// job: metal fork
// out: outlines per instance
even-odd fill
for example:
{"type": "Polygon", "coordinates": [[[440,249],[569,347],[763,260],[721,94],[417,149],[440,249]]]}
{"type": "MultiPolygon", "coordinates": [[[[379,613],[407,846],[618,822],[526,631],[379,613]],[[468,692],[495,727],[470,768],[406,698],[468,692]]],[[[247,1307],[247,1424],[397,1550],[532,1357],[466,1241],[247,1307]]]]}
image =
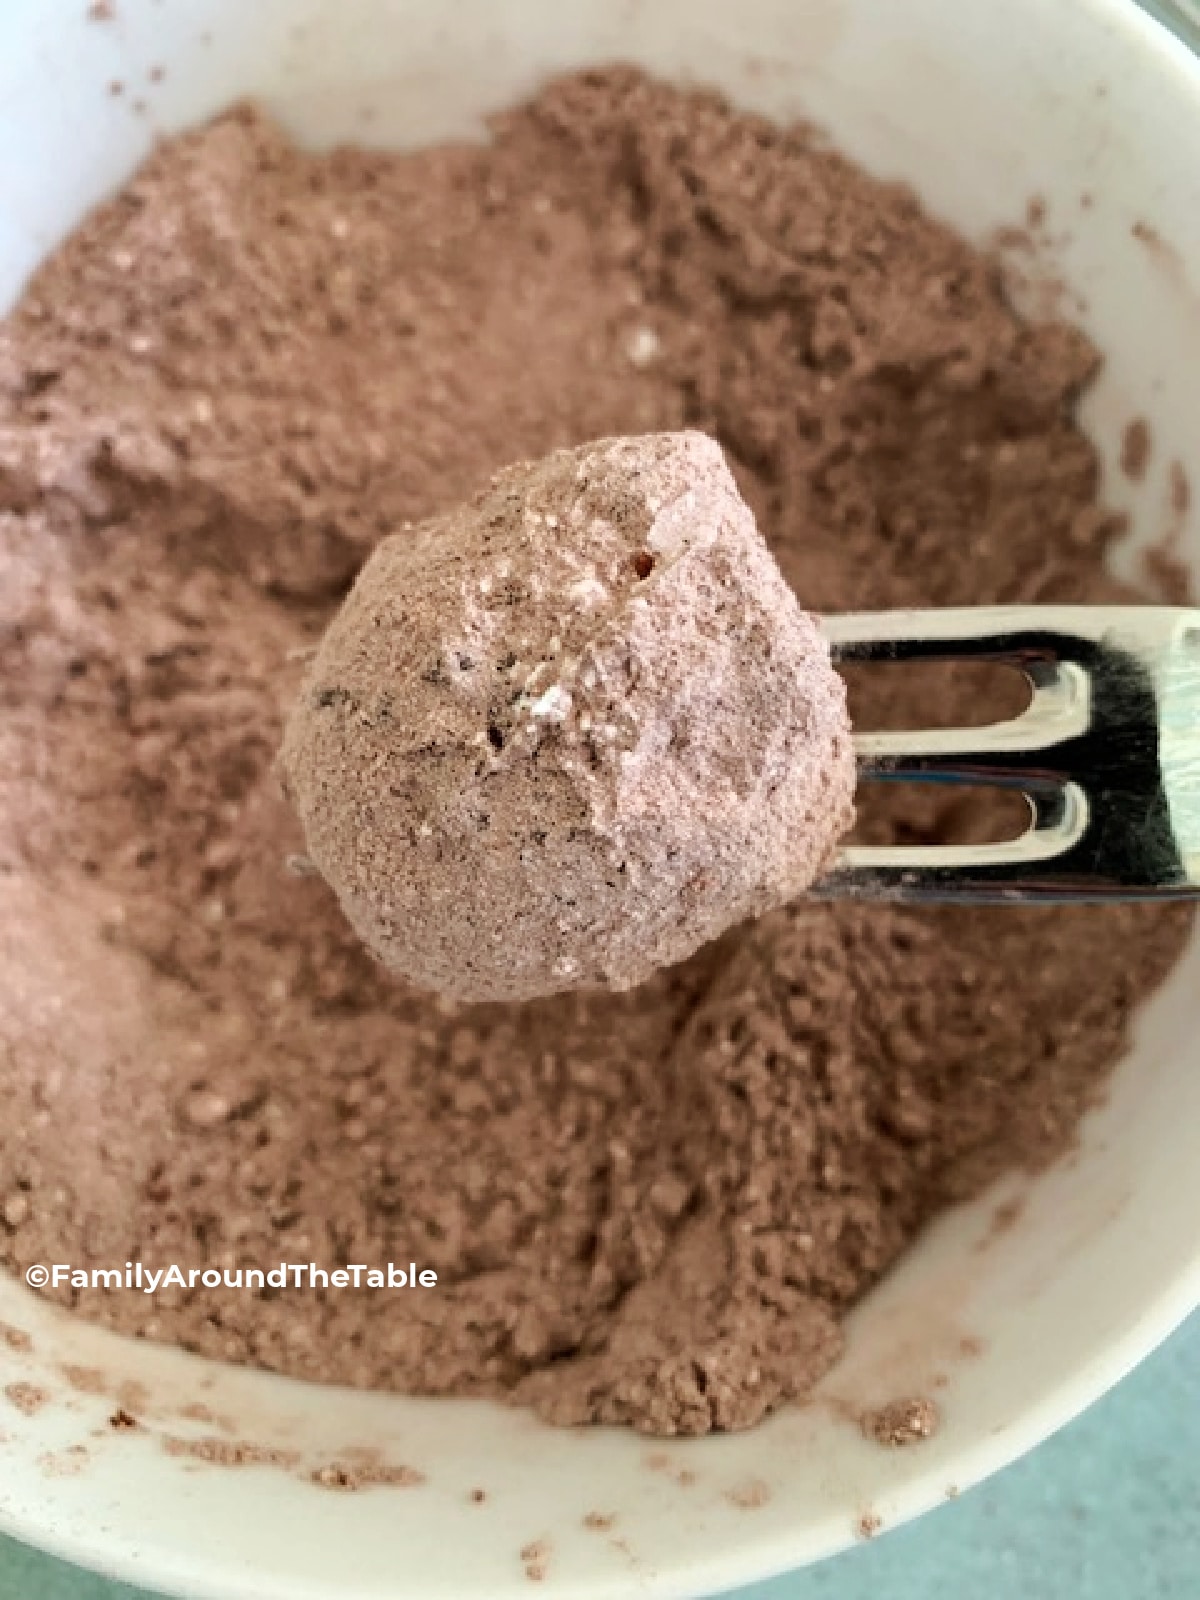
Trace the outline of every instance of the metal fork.
{"type": "Polygon", "coordinates": [[[1162,607],[1001,606],[977,608],[849,614],[821,618],[836,661],[989,660],[1022,669],[1033,691],[1030,705],[1019,717],[986,727],[855,734],[860,779],[994,785],[1023,792],[1030,808],[1030,827],[1016,840],[969,846],[845,847],[832,870],[810,891],[823,896],[958,902],[1183,899],[1200,896],[1200,610],[1162,607]]]}

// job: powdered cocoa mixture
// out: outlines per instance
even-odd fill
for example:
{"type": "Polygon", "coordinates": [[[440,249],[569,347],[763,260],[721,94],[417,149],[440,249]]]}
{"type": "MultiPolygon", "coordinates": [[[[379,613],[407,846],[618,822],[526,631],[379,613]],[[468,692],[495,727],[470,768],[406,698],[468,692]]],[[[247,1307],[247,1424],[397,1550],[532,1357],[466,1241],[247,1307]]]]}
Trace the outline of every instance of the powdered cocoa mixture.
{"type": "MultiPolygon", "coordinates": [[[[716,436],[783,570],[811,609],[1025,600],[1113,601],[1128,595],[1103,568],[1118,526],[1097,502],[1097,462],[1071,418],[1096,358],[1078,332],[1017,321],[988,262],[926,216],[908,192],[868,181],[804,128],[779,131],[703,93],[683,93],[622,70],[568,77],[496,123],[494,141],[406,155],[302,153],[246,109],[171,143],[47,263],[0,337],[0,695],[0,1197],[5,1261],[215,1266],[420,1260],[440,1275],[433,1290],[61,1292],[85,1316],[232,1360],[361,1385],[515,1397],[556,1421],[614,1420],[663,1434],[745,1426],[806,1389],[839,1351],[839,1319],[939,1208],[1014,1163],[1040,1163],[1062,1149],[1126,1045],[1131,1012],[1179,954],[1188,914],[1156,908],[937,910],[799,904],[751,924],[629,994],[573,993],[525,1006],[456,1006],[392,982],[367,956],[320,879],[288,871],[301,839],[271,775],[283,718],[308,650],[376,541],[470,496],[501,464],[606,435],[695,428],[716,436]]],[[[861,724],[983,717],[1005,700],[988,678],[876,671],[852,685],[861,724]]],[[[998,816],[975,795],[932,791],[866,817],[868,837],[986,836],[998,816]]]]}
{"type": "Polygon", "coordinates": [[[861,1428],[866,1437],[888,1448],[903,1448],[930,1438],[936,1434],[940,1425],[939,1409],[934,1401],[926,1397],[915,1397],[895,1400],[864,1414],[861,1419],[861,1428]]]}
{"type": "Polygon", "coordinates": [[[686,957],[734,925],[793,900],[820,875],[852,821],[855,766],[843,685],[817,621],[803,611],[761,537],[714,440],[696,432],[604,439],[506,469],[471,501],[377,546],[323,638],[287,722],[280,761],[310,852],[353,926],[392,971],[416,984],[463,999],[525,999],[579,987],[629,988],[686,957]]]}

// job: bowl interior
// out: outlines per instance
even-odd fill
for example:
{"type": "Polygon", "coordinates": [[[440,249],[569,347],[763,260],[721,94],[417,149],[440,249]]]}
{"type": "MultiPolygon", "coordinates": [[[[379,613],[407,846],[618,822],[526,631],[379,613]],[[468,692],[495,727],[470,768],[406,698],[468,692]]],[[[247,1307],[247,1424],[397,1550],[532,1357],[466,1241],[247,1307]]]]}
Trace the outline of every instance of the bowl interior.
{"type": "MultiPolygon", "coordinates": [[[[661,1447],[620,1432],[550,1432],[517,1411],[315,1389],[124,1341],[55,1314],[14,1281],[0,1280],[0,1318],[33,1334],[32,1352],[1,1350],[5,1376],[44,1384],[52,1400],[32,1417],[6,1412],[0,1438],[0,1526],[18,1536],[139,1582],[196,1595],[274,1597],[527,1594],[521,1547],[542,1539],[561,1594],[700,1594],[815,1558],[850,1542],[865,1514],[891,1525],[999,1466],[1085,1405],[1171,1329],[1200,1296],[1200,1166],[1193,1157],[1200,1079],[1191,1062],[1200,948],[1197,944],[1141,1019],[1136,1046],[1069,1163],[944,1217],[854,1315],[848,1356],[825,1384],[826,1402],[782,1415],[755,1433],[661,1447]],[[318,1460],[372,1445],[426,1473],[422,1488],[333,1495],[271,1465],[224,1469],[163,1455],[157,1432],[211,1432],[178,1412],[196,1399],[233,1423],[238,1436],[318,1460]],[[864,1442],[837,1403],[923,1391],[940,1376],[944,1429],[922,1450],[890,1454],[864,1442]],[[145,1385],[147,1428],[127,1435],[105,1428],[118,1384],[132,1378],[145,1385]],[[103,1394],[63,1379],[63,1363],[101,1371],[103,1394]],[[995,1208],[1020,1190],[1025,1203],[1010,1228],[991,1227],[995,1208]],[[608,1535],[582,1526],[589,1511],[617,1517],[608,1535]]],[[[1180,552],[1200,570],[1200,522],[1171,508],[1167,463],[1185,457],[1200,402],[1200,66],[1127,0],[964,7],[959,0],[740,0],[580,0],[569,6],[534,0],[359,0],[351,8],[312,0],[193,0],[187,8],[117,0],[115,21],[88,23],[81,0],[8,0],[0,18],[0,305],[11,302],[35,262],[137,163],[154,139],[247,94],[261,98],[304,138],[411,144],[480,130],[480,115],[520,97],[552,71],[619,58],[726,89],[738,102],[779,117],[809,116],[872,171],[913,182],[931,207],[974,237],[1020,218],[1031,195],[1045,200],[1048,232],[1038,271],[1065,279],[1108,362],[1085,416],[1107,462],[1116,461],[1123,424],[1141,413],[1155,436],[1153,467],[1137,487],[1109,473],[1109,499],[1131,512],[1138,541],[1177,531],[1180,552]],[[116,78],[143,87],[145,115],[107,93],[116,78]]]]}

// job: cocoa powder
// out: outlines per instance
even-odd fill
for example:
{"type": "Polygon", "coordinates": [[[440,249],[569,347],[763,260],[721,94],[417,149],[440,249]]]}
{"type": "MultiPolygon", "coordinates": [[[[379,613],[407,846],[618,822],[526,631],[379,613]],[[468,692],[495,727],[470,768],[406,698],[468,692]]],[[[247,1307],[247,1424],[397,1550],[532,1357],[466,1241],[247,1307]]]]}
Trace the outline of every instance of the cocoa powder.
{"type": "Polygon", "coordinates": [[[940,1414],[936,1403],[927,1397],[915,1397],[896,1400],[863,1414],[860,1424],[864,1436],[888,1448],[902,1448],[934,1437],[940,1426],[940,1414]]]}
{"type": "MultiPolygon", "coordinates": [[[[568,77],[495,122],[492,140],[410,154],[300,153],[258,113],[242,108],[163,146],[44,266],[0,335],[0,985],[0,1254],[14,1272],[36,1261],[222,1267],[422,1260],[440,1274],[431,1291],[55,1291],[85,1317],[226,1359],[382,1389],[512,1397],[556,1421],[618,1421],[660,1434],[746,1426],[806,1390],[839,1353],[839,1320],[939,1209],[1005,1169],[1058,1155],[1127,1046],[1130,1015],[1181,951],[1188,913],[1151,907],[967,910],[794,905],[745,927],[628,994],[573,993],[520,1006],[457,1006],[389,981],[354,937],[321,879],[302,873],[303,841],[271,774],[284,714],[320,633],[375,543],[470,496],[503,464],[605,436],[694,428],[716,437],[784,573],[810,609],[1130,598],[1104,565],[1121,525],[1097,501],[1097,462],[1073,415],[1097,358],[1078,331],[1016,318],[990,261],[926,215],[910,192],[867,179],[805,127],[779,129],[698,93],[618,69],[568,77]]],[[[876,672],[850,684],[860,725],[984,719],[1020,697],[988,674],[876,672]]],[[[867,805],[861,835],[918,842],[993,835],[1007,813],[979,795],[932,789],[867,805]]]]}

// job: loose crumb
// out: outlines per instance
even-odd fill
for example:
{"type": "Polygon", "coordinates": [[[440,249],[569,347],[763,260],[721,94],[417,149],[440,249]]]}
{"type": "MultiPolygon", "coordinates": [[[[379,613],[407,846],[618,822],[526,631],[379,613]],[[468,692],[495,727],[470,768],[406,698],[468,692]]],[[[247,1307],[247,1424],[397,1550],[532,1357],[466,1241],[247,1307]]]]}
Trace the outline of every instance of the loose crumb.
{"type": "Polygon", "coordinates": [[[1036,249],[1036,243],[1026,226],[1006,225],[995,230],[992,236],[995,247],[1002,251],[1031,253],[1036,249]]]}
{"type": "Polygon", "coordinates": [[[136,1429],[139,1425],[137,1419],[128,1411],[122,1407],[113,1412],[109,1418],[109,1426],[115,1430],[127,1430],[136,1429]]]}
{"type": "Polygon", "coordinates": [[[116,10],[113,0],[95,0],[89,5],[86,15],[88,20],[95,23],[103,23],[115,20],[116,10]]]}
{"type": "Polygon", "coordinates": [[[212,1436],[190,1439],[167,1433],[160,1438],[163,1451],[170,1456],[187,1458],[222,1466],[270,1465],[291,1468],[295,1467],[300,1460],[299,1452],[257,1445],[247,1441],[222,1439],[212,1436]]]}
{"type": "Polygon", "coordinates": [[[482,1504],[486,1499],[486,1492],[481,1488],[475,1488],[470,1491],[470,1500],[476,1504],[482,1504]]]}
{"type": "Polygon", "coordinates": [[[1151,452],[1151,437],[1148,424],[1142,416],[1131,420],[1123,430],[1120,459],[1121,469],[1131,481],[1140,483],[1144,479],[1151,452]]]}
{"type": "Polygon", "coordinates": [[[314,1470],[311,1475],[313,1482],[323,1488],[343,1490],[352,1490],[358,1487],[348,1467],[335,1464],[329,1464],[314,1470]]]}
{"type": "Polygon", "coordinates": [[[66,1477],[78,1475],[88,1463],[90,1457],[86,1446],[77,1444],[58,1451],[46,1451],[38,1457],[37,1463],[47,1477],[66,1477]]]}
{"type": "Polygon", "coordinates": [[[323,1466],[311,1472],[311,1480],[321,1487],[351,1492],[370,1487],[393,1487],[406,1488],[418,1486],[426,1481],[424,1474],[408,1466],[369,1462],[355,1464],[348,1461],[338,1461],[323,1466]]]}
{"type": "Polygon", "coordinates": [[[544,1538],[528,1542],[520,1551],[520,1556],[523,1563],[526,1577],[532,1581],[541,1581],[546,1577],[547,1561],[550,1551],[550,1542],[544,1538]]]}
{"type": "Polygon", "coordinates": [[[934,1436],[940,1425],[939,1409],[933,1400],[923,1397],[898,1399],[863,1414],[861,1425],[865,1436],[884,1446],[898,1448],[926,1440],[934,1436]]]}
{"type": "Polygon", "coordinates": [[[46,1390],[32,1383],[21,1381],[6,1385],[3,1391],[5,1397],[14,1407],[27,1416],[32,1416],[46,1404],[50,1397],[46,1390]]]}
{"type": "Polygon", "coordinates": [[[1180,517],[1186,516],[1191,504],[1191,485],[1186,471],[1180,460],[1172,460],[1169,469],[1169,494],[1171,510],[1180,517]]]}
{"type": "Polygon", "coordinates": [[[69,1363],[63,1363],[57,1368],[72,1388],[81,1393],[96,1395],[105,1393],[108,1380],[103,1370],[95,1367],[69,1363]]]}
{"type": "Polygon", "coordinates": [[[694,1486],[698,1480],[697,1474],[690,1468],[676,1466],[669,1454],[661,1451],[649,1452],[643,1459],[643,1464],[647,1470],[671,1476],[678,1485],[685,1488],[694,1486]]]}
{"type": "Polygon", "coordinates": [[[1026,1196],[1020,1195],[1011,1198],[999,1204],[993,1213],[989,1226],[989,1231],[993,1236],[1008,1231],[1019,1219],[1025,1210],[1026,1196]]]}
{"type": "Polygon", "coordinates": [[[178,1413],[181,1418],[197,1422],[210,1427],[216,1427],[225,1432],[235,1432],[236,1428],[230,1419],[219,1414],[203,1401],[191,1401],[180,1407],[178,1413]]]}
{"type": "Polygon", "coordinates": [[[617,1521],[615,1514],[594,1512],[589,1512],[583,1519],[583,1526],[590,1531],[605,1532],[610,1531],[617,1521]]]}
{"type": "Polygon", "coordinates": [[[856,1525],[857,1534],[864,1539],[870,1539],[883,1527],[882,1519],[874,1513],[868,1512],[860,1516],[856,1525]]]}
{"type": "Polygon", "coordinates": [[[726,1491],[724,1496],[727,1501],[741,1509],[757,1509],[767,1504],[773,1496],[769,1485],[761,1479],[753,1478],[726,1491]]]}
{"type": "Polygon", "coordinates": [[[119,1407],[132,1413],[144,1412],[148,1409],[150,1402],[148,1390],[144,1384],[134,1379],[125,1379],[118,1383],[114,1396],[119,1407]]]}

